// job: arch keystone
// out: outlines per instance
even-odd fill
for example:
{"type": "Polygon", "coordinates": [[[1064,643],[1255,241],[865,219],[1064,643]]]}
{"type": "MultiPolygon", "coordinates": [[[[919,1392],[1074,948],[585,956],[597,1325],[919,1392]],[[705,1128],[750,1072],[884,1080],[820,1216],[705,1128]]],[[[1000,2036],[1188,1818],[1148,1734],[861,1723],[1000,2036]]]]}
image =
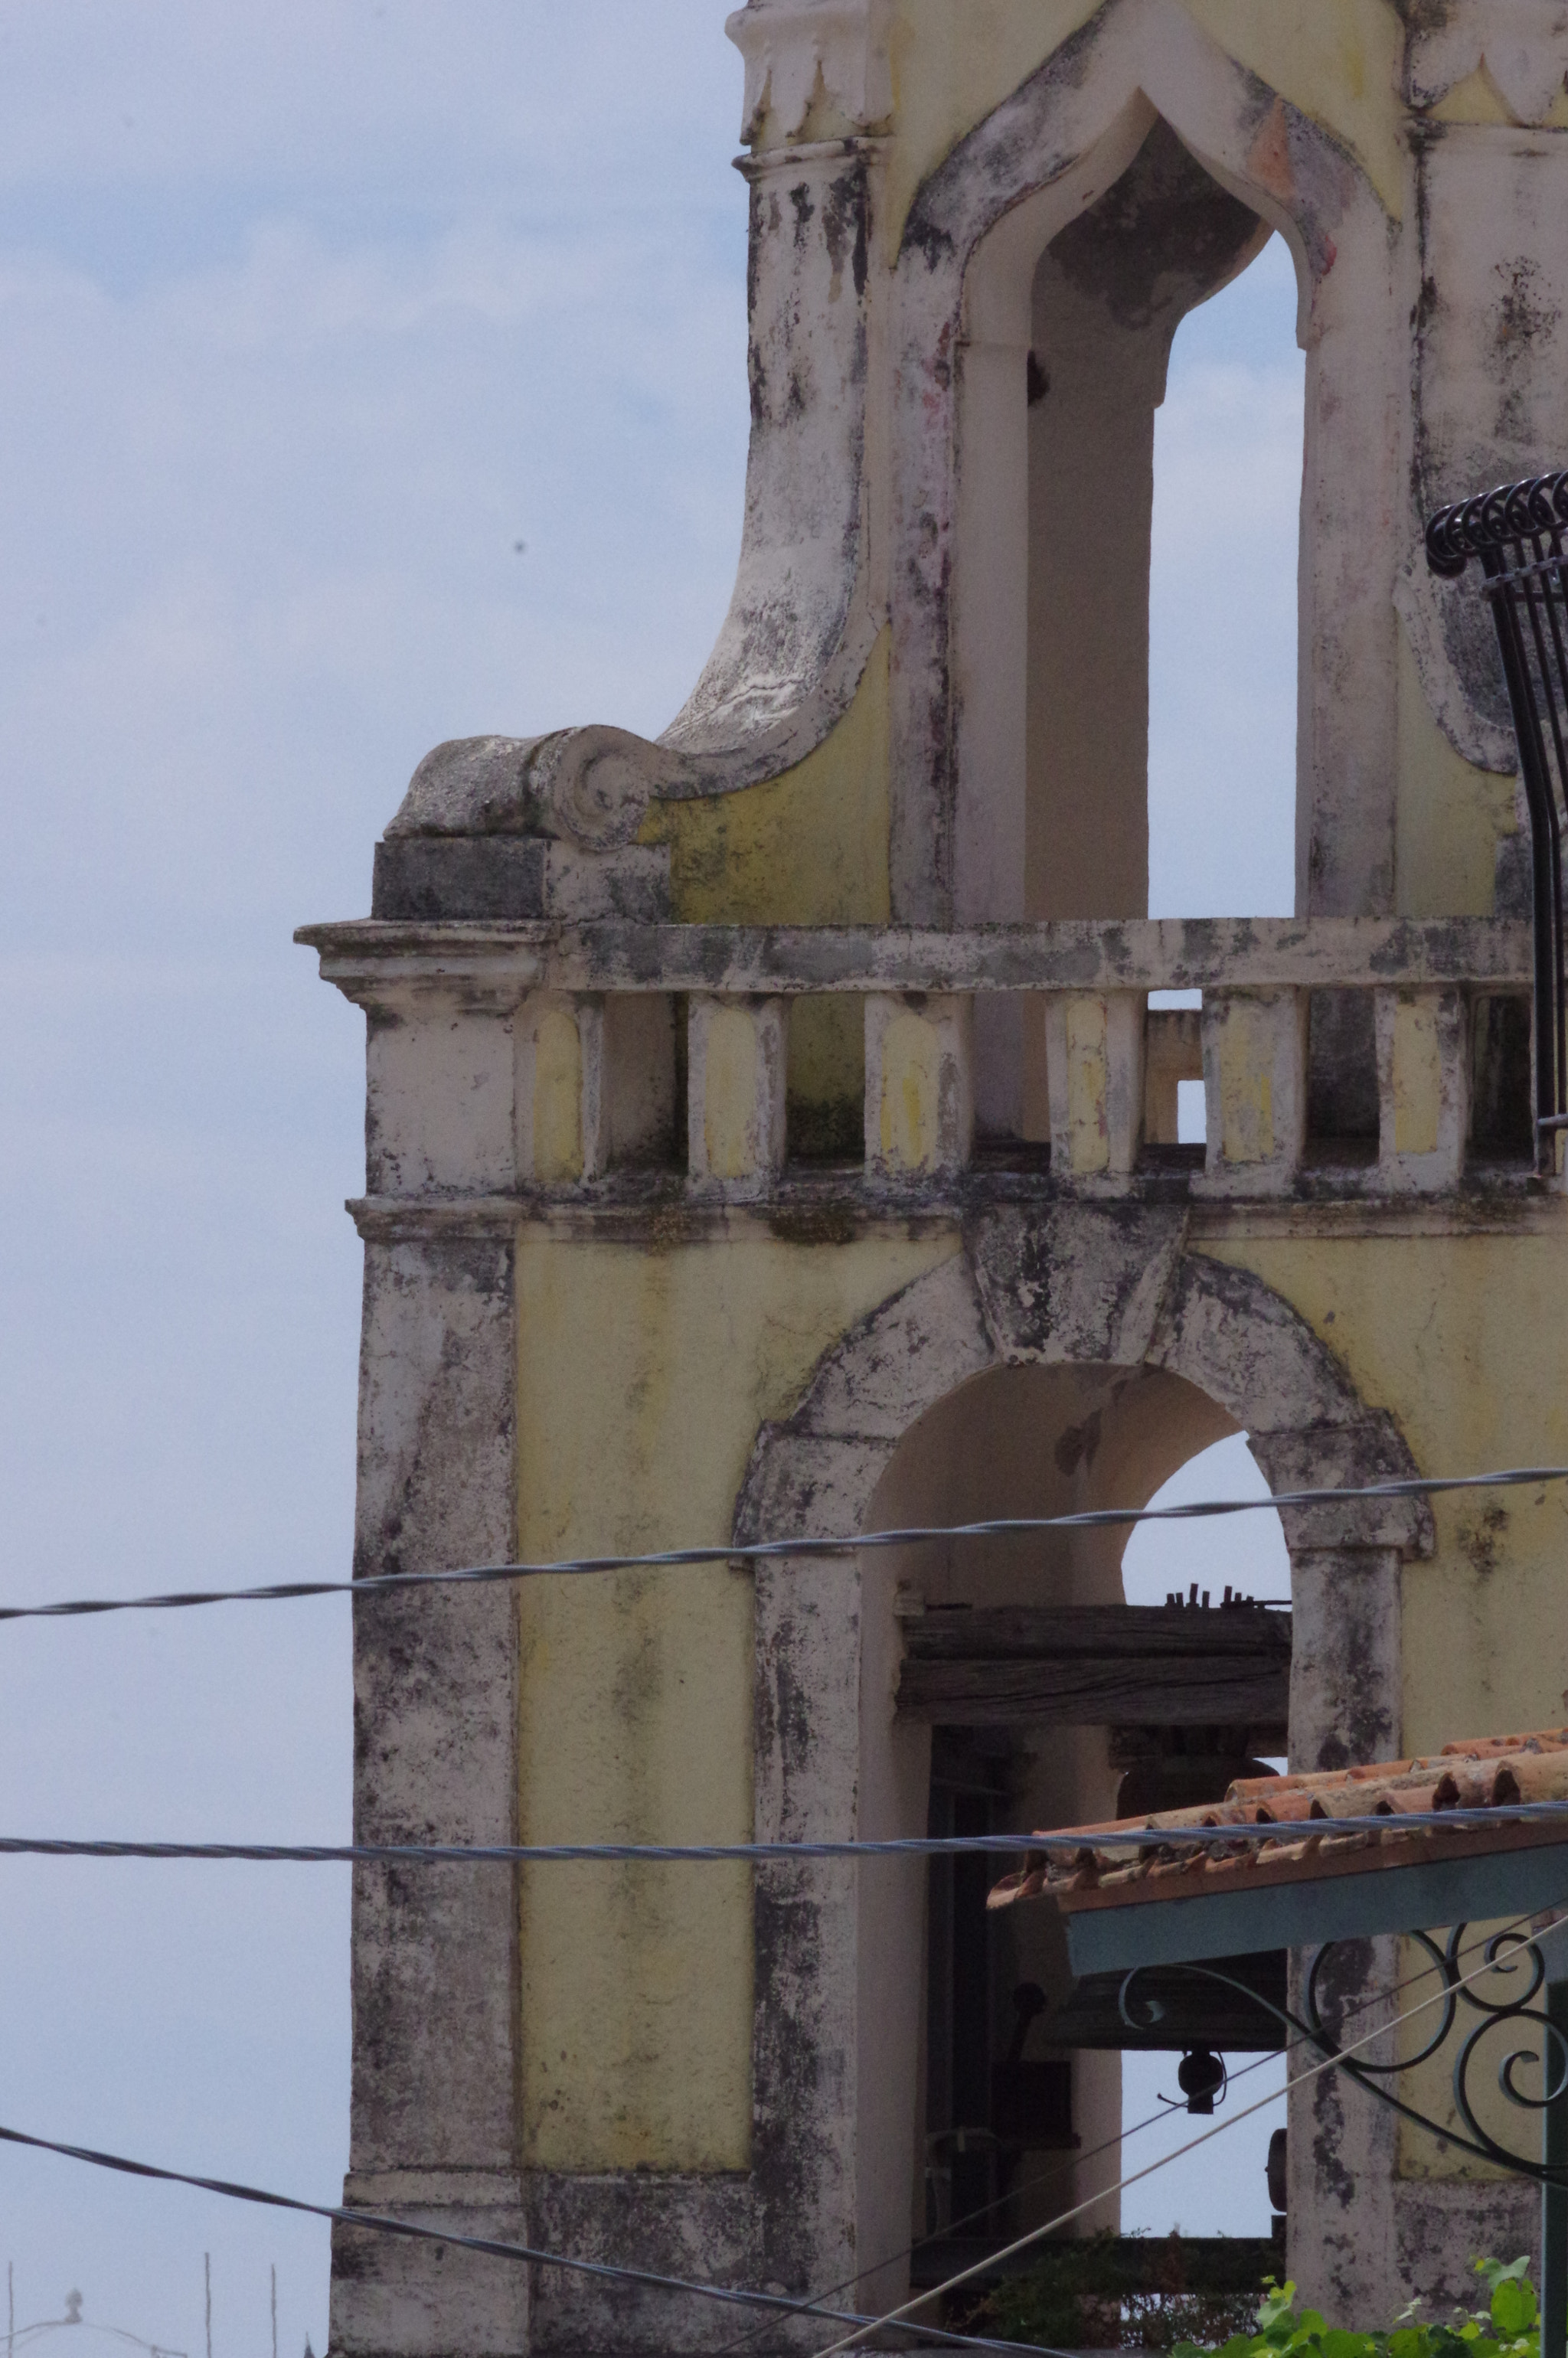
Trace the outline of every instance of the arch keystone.
{"type": "Polygon", "coordinates": [[[1184,1251],[1186,1214],[1130,1203],[1062,1205],[1044,1215],[1012,1208],[982,1216],[972,1222],[967,1240],[984,1316],[999,1355],[1004,1359],[1137,1366],[1150,1351],[1161,1309],[1184,1251]]]}

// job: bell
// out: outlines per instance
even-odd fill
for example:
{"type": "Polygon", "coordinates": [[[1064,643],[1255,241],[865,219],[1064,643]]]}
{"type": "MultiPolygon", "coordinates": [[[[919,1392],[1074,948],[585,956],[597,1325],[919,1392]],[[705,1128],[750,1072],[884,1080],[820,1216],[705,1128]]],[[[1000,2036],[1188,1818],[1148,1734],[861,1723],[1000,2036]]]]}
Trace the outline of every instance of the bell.
{"type": "Polygon", "coordinates": [[[1186,2100],[1186,2108],[1190,2115],[1210,2115],[1214,2113],[1216,2097],[1224,2090],[1227,2075],[1222,2060],[1206,2048],[1197,2048],[1184,2054],[1177,2073],[1178,2085],[1186,2100]]]}

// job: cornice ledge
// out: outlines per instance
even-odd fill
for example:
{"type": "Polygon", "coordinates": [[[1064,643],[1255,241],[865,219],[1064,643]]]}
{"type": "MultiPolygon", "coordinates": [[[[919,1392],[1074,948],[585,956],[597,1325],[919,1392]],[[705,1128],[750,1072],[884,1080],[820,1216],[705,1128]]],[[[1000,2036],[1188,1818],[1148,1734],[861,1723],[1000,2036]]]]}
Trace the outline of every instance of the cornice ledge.
{"type": "Polygon", "coordinates": [[[425,1242],[460,1233],[511,1238],[518,1225],[522,1210],[517,1197],[478,1195],[448,1198],[404,1198],[378,1195],[347,1199],[345,1207],[363,1241],[382,1243],[425,1242]]]}

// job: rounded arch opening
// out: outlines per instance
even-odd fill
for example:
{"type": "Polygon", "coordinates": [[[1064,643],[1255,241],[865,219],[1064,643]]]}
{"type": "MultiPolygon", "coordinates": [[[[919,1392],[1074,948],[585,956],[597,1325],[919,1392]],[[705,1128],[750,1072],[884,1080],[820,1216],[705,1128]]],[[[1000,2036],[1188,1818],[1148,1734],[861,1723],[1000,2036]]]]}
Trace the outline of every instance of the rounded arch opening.
{"type": "MultiPolygon", "coordinates": [[[[954,2241],[997,2244],[1116,2182],[1122,2124],[1120,2053],[1092,2027],[1083,2044],[1052,2037],[1074,1995],[1061,1935],[1049,1909],[984,1912],[995,1862],[980,1854],[955,1860],[862,1862],[858,1903],[858,2243],[868,2262],[933,2234],[950,2257],[954,2241]]],[[[860,1729],[858,1821],[862,1835],[1011,1832],[1113,1816],[1130,1774],[1162,1774],[1159,1729],[1130,1721],[1132,1704],[1082,1695],[1045,1704],[1030,1689],[1028,1615],[1042,1608],[1122,1607],[1148,1585],[1141,1560],[1124,1587],[1125,1530],[914,1544],[862,1558],[860,1729]],[[962,1689],[964,1664],[986,1658],[981,1686],[962,1689]],[[999,1659],[1019,1682],[1008,1694],[991,1673],[999,1659]]],[[[931,1407],[903,1435],[869,1504],[869,1527],[894,1527],[1143,1504],[1216,1448],[1245,1450],[1234,1416],[1187,1379],[1153,1367],[1010,1364],[977,1375],[931,1407]]],[[[1172,1777],[1230,1779],[1264,1731],[1182,1728],[1170,1746],[1172,1777]]],[[[897,2260],[862,2288],[868,2298],[900,2298],[905,2265],[897,2260]]],[[[1084,2214],[1077,2233],[1119,2225],[1114,2195],[1084,2214]]]]}

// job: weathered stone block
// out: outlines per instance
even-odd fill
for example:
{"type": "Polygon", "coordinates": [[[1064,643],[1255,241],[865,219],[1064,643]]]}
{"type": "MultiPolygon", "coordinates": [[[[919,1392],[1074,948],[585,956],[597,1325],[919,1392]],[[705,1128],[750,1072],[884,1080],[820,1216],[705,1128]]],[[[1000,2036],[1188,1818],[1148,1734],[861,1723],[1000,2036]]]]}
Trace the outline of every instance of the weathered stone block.
{"type": "Polygon", "coordinates": [[[987,1323],[1002,1359],[1135,1365],[1150,1351],[1159,1315],[1182,1254],[1186,1224],[1183,1213],[1126,1202],[1091,1206],[1064,1205],[1048,1212],[1000,1211],[975,1220],[968,1239],[987,1323]]]}
{"type": "Polygon", "coordinates": [[[514,1182],[514,1053],[510,1007],[428,986],[383,990],[368,1006],[366,1146],[367,1188],[373,1194],[410,1196],[510,1190],[514,1182]]]}
{"type": "Polygon", "coordinates": [[[985,1325],[973,1276],[965,1256],[958,1253],[866,1318],[840,1352],[829,1356],[791,1422],[793,1428],[816,1435],[896,1443],[930,1401],[995,1364],[995,1351],[985,1325]]]}
{"type": "Polygon", "coordinates": [[[372,916],[383,921],[514,921],[556,916],[578,922],[618,917],[654,923],[669,915],[669,852],[666,847],[625,846],[612,852],[593,852],[534,835],[389,835],[374,847],[372,916]]]}
{"type": "MultiPolygon", "coordinates": [[[[1391,1416],[1367,1409],[1354,1424],[1333,1422],[1253,1433],[1251,1449],[1275,1494],[1309,1489],[1363,1487],[1410,1477],[1411,1454],[1391,1416]]],[[[1297,1550],[1399,1549],[1403,1555],[1431,1556],[1434,1546],[1432,1509],[1425,1499],[1411,1496],[1281,1509],[1281,1523],[1292,1555],[1297,1550]]]]}

